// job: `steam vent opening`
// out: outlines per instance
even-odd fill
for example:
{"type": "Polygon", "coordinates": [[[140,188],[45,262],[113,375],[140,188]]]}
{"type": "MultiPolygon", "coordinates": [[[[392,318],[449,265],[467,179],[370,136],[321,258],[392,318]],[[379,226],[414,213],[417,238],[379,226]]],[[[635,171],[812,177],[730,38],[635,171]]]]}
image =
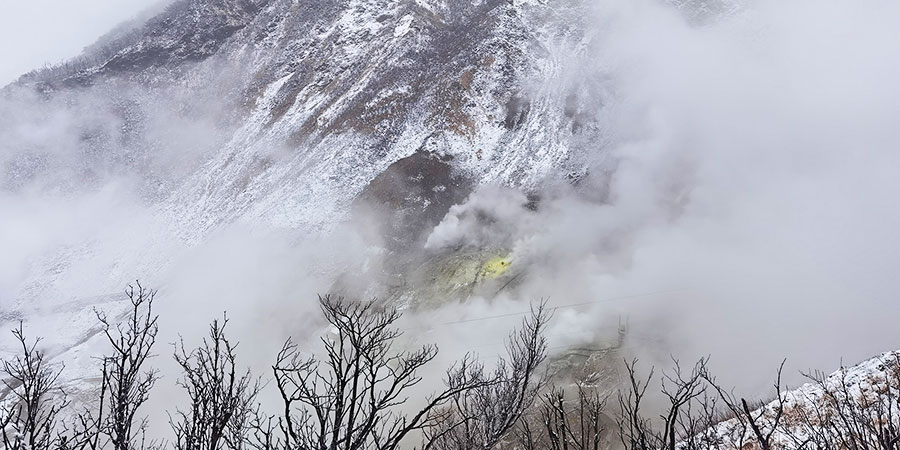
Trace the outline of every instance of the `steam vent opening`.
{"type": "Polygon", "coordinates": [[[502,257],[498,256],[490,259],[482,265],[481,276],[485,279],[489,280],[499,278],[508,272],[512,262],[508,257],[502,257]]]}

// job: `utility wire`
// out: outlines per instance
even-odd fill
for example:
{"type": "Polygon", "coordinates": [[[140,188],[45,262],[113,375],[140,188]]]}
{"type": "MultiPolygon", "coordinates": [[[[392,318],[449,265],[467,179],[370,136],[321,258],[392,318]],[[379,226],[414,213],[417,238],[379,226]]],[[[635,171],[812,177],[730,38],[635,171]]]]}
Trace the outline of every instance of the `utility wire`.
{"type": "MultiPolygon", "coordinates": [[[[551,311],[567,308],[571,308],[588,305],[606,303],[624,300],[651,296],[690,290],[687,288],[679,288],[675,289],[664,290],[647,293],[613,297],[597,300],[585,302],[563,305],[547,308],[551,311]]],[[[501,318],[518,316],[530,314],[530,311],[524,311],[522,312],[509,313],[503,314],[471,318],[440,323],[435,326],[445,326],[472,322],[496,319],[501,318]]]]}

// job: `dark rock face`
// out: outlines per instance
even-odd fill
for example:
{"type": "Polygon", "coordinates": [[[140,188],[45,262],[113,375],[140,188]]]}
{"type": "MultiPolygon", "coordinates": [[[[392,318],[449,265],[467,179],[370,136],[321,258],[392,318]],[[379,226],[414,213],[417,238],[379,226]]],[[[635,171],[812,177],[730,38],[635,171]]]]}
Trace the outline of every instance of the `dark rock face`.
{"type": "Polygon", "coordinates": [[[104,75],[112,75],[124,73],[135,73],[151,68],[167,67],[172,68],[184,63],[201,61],[215,54],[227,40],[240,30],[247,26],[270,0],[181,0],[171,5],[159,16],[152,19],[142,28],[139,42],[120,51],[99,68],[98,73],[104,75]]]}
{"type": "Polygon", "coordinates": [[[420,151],[396,161],[372,180],[354,200],[354,205],[358,218],[369,222],[381,230],[386,246],[390,251],[403,252],[422,243],[432,229],[446,214],[450,207],[464,200],[473,188],[471,181],[458,174],[454,174],[450,158],[440,156],[424,151],[420,151]]]}
{"type": "Polygon", "coordinates": [[[187,65],[196,63],[218,54],[221,47],[239,31],[248,26],[271,0],[177,0],[155,16],[133,29],[123,32],[117,30],[86,49],[85,53],[57,67],[29,74],[23,77],[22,82],[35,84],[42,89],[75,88],[92,85],[98,78],[117,77],[130,77],[147,80],[161,70],[168,72],[182,72],[188,69],[187,65]]]}
{"type": "Polygon", "coordinates": [[[509,130],[516,130],[524,123],[530,109],[530,104],[526,98],[518,95],[513,95],[506,104],[506,116],[504,122],[505,127],[509,130]]]}

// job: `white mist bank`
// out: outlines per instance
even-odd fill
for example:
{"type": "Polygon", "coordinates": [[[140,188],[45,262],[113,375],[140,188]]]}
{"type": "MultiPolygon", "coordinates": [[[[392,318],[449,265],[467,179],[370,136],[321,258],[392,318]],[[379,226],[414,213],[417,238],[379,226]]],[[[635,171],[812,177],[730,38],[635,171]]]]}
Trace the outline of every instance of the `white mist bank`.
{"type": "Polygon", "coordinates": [[[562,305],[688,286],[686,291],[597,305],[592,313],[568,317],[566,328],[590,331],[622,314],[630,317],[630,344],[639,356],[663,363],[670,353],[689,360],[712,354],[712,368],[753,395],[764,393],[780,359],[789,358],[790,382],[800,381],[794,369],[837,366],[841,359],[854,362],[900,345],[900,333],[891,325],[900,309],[900,282],[893,272],[900,266],[900,211],[893,200],[900,191],[900,127],[895,126],[900,107],[900,42],[894,36],[900,24],[900,4],[882,1],[747,1],[733,14],[692,26],[681,12],[657,1],[597,1],[594,34],[580,69],[608,79],[616,96],[604,106],[612,143],[597,151],[607,161],[611,151],[617,167],[608,182],[608,200],[603,204],[585,200],[591,193],[551,193],[535,214],[519,200],[517,213],[510,213],[510,196],[477,193],[438,227],[429,241],[480,244],[484,234],[471,230],[464,211],[494,211],[491,233],[506,232],[501,241],[513,241],[513,261],[532,265],[531,276],[518,294],[525,298],[551,296],[562,305]]]}

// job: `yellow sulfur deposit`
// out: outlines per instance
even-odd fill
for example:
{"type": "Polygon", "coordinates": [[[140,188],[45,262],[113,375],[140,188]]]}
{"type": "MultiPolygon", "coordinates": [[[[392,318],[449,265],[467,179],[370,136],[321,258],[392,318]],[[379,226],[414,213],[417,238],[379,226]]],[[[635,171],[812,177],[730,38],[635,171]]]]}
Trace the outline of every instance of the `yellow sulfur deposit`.
{"type": "Polygon", "coordinates": [[[510,259],[502,257],[495,257],[488,260],[482,267],[481,272],[481,276],[486,279],[492,279],[501,276],[507,272],[511,263],[510,259]]]}

